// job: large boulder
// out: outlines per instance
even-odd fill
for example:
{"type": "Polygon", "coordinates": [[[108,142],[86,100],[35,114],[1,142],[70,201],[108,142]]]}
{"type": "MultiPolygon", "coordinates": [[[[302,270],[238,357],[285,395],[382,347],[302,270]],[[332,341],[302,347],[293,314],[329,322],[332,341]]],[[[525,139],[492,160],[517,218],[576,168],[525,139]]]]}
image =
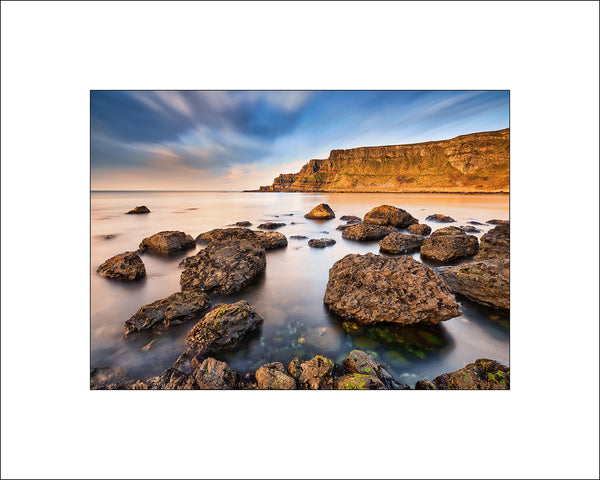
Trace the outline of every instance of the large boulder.
{"type": "Polygon", "coordinates": [[[333,360],[327,358],[321,355],[317,355],[310,360],[295,366],[293,359],[288,367],[288,371],[297,381],[300,389],[321,390],[329,390],[333,389],[334,383],[333,377],[335,364],[333,360]]]}
{"type": "Polygon", "coordinates": [[[407,231],[412,234],[420,235],[425,236],[430,234],[432,230],[430,226],[423,224],[412,224],[407,227],[407,231]]]}
{"type": "Polygon", "coordinates": [[[442,263],[448,262],[475,255],[478,251],[479,245],[478,238],[472,235],[468,235],[461,229],[454,227],[448,227],[434,231],[432,235],[424,240],[420,250],[422,258],[435,262],[442,263]]]}
{"type": "Polygon", "coordinates": [[[343,230],[342,237],[347,239],[361,241],[379,240],[383,238],[396,230],[396,228],[390,226],[376,225],[361,223],[359,224],[354,224],[349,226],[343,230]]]}
{"type": "Polygon", "coordinates": [[[481,238],[478,252],[475,258],[475,260],[499,261],[504,260],[508,261],[510,254],[510,227],[507,223],[506,225],[499,225],[485,233],[481,238]]]}
{"type": "Polygon", "coordinates": [[[210,306],[210,301],[207,295],[199,291],[186,291],[175,293],[165,298],[153,302],[140,308],[134,315],[125,322],[126,330],[126,335],[136,331],[155,329],[165,329],[172,325],[180,324],[191,320],[197,317],[210,306]]]}
{"type": "Polygon", "coordinates": [[[180,277],[181,290],[200,290],[222,294],[232,294],[237,292],[249,285],[259,273],[266,268],[266,257],[264,248],[258,246],[254,243],[242,240],[243,241],[229,241],[213,242],[194,256],[187,259],[183,262],[185,268],[180,277]]]}
{"type": "Polygon", "coordinates": [[[267,232],[255,231],[245,228],[237,228],[215,229],[201,234],[196,237],[196,242],[203,244],[207,244],[211,242],[231,240],[247,240],[257,244],[267,250],[285,247],[287,246],[287,238],[282,233],[276,232],[267,232]]]}
{"type": "MultiPolygon", "coordinates": [[[[360,350],[352,350],[342,363],[342,366],[347,374],[368,376],[378,381],[368,382],[366,388],[371,389],[380,384],[382,389],[411,389],[408,385],[399,383],[391,374],[370,355],[360,350]]],[[[356,382],[352,381],[347,382],[349,386],[340,387],[338,380],[336,388],[357,388],[356,382]]],[[[358,380],[364,380],[363,378],[358,380]]]]}
{"type": "Polygon", "coordinates": [[[194,240],[191,236],[179,231],[163,231],[143,239],[138,248],[160,255],[172,255],[187,250],[195,248],[195,244],[194,240]]]}
{"type": "Polygon", "coordinates": [[[136,206],[136,207],[125,213],[128,214],[145,214],[150,213],[150,210],[145,206],[136,206]]]}
{"type": "Polygon", "coordinates": [[[308,245],[311,247],[316,248],[324,248],[328,246],[332,246],[337,242],[333,239],[325,238],[322,238],[318,239],[312,239],[308,241],[308,245]]]}
{"type": "Polygon", "coordinates": [[[494,264],[486,262],[474,262],[452,267],[439,267],[438,272],[448,285],[453,293],[462,295],[473,301],[490,307],[504,309],[510,309],[510,299],[509,266],[507,261],[494,264]]]}
{"type": "Polygon", "coordinates": [[[408,235],[396,232],[392,232],[379,242],[380,250],[387,253],[398,254],[404,254],[419,250],[424,240],[423,236],[415,235],[408,235]]]}
{"type": "Polygon", "coordinates": [[[112,257],[104,262],[98,267],[97,272],[100,276],[112,279],[128,281],[138,280],[146,276],[146,270],[143,262],[137,253],[133,252],[126,252],[112,257]]]}
{"type": "Polygon", "coordinates": [[[279,362],[273,362],[262,366],[256,371],[255,378],[259,389],[264,390],[288,390],[296,388],[296,381],[294,378],[287,374],[286,370],[283,364],[279,362]]]}
{"type": "Polygon", "coordinates": [[[441,223],[450,223],[455,222],[457,221],[452,218],[441,214],[434,214],[426,217],[426,220],[441,223]]]}
{"type": "Polygon", "coordinates": [[[424,322],[434,324],[459,316],[460,311],[453,295],[447,286],[432,269],[408,256],[388,257],[368,253],[364,255],[350,254],[335,263],[329,271],[329,279],[324,299],[326,306],[333,312],[347,320],[353,320],[363,324],[372,324],[384,322],[406,325],[424,322]]]}
{"type": "Polygon", "coordinates": [[[279,222],[264,222],[266,223],[259,224],[257,228],[262,229],[272,230],[286,225],[285,223],[279,222]]]}
{"type": "Polygon", "coordinates": [[[431,381],[418,381],[415,387],[416,390],[510,390],[510,372],[509,368],[492,360],[484,359],[478,359],[473,363],[467,365],[463,368],[454,372],[442,374],[431,381]]]}
{"type": "Polygon", "coordinates": [[[418,223],[418,220],[404,210],[388,205],[383,205],[374,208],[367,213],[364,217],[363,223],[368,224],[391,226],[399,228],[405,228],[410,225],[418,223]]]}
{"type": "Polygon", "coordinates": [[[312,219],[317,219],[322,220],[331,219],[335,217],[335,213],[334,212],[329,205],[322,203],[313,208],[310,212],[304,215],[305,218],[312,219]]]}
{"type": "Polygon", "coordinates": [[[225,362],[219,361],[210,357],[204,360],[193,372],[193,377],[198,388],[202,390],[227,390],[236,389],[241,379],[240,374],[229,367],[225,362]]]}

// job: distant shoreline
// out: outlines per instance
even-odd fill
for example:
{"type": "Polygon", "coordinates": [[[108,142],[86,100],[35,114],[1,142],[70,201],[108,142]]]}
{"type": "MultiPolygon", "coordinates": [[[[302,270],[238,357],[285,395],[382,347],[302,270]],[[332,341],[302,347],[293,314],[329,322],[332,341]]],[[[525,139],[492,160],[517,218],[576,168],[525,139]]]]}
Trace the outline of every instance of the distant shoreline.
{"type": "Polygon", "coordinates": [[[444,195],[448,195],[452,194],[461,195],[510,195],[510,192],[504,191],[498,191],[494,192],[486,191],[433,191],[365,191],[352,191],[348,190],[330,191],[301,191],[297,190],[281,191],[248,190],[243,190],[242,193],[316,193],[337,194],[341,193],[348,194],[363,194],[361,193],[372,194],[376,193],[379,194],[429,194],[433,195],[437,194],[444,195]]]}

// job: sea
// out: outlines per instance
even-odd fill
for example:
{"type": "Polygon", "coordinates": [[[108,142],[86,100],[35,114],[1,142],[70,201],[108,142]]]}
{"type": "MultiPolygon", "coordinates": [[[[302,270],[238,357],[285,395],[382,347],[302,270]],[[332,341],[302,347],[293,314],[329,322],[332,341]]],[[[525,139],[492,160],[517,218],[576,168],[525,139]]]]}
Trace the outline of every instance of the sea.
{"type": "MultiPolygon", "coordinates": [[[[148,277],[136,282],[121,282],[101,277],[95,272],[99,265],[116,254],[137,250],[142,239],[164,230],[182,231],[194,237],[213,228],[224,228],[238,221],[251,221],[253,230],[262,222],[275,221],[286,224],[277,230],[288,237],[288,248],[267,251],[267,269],[249,286],[237,294],[228,296],[210,295],[212,304],[231,303],[244,299],[251,303],[264,319],[262,327],[238,350],[214,356],[242,374],[253,372],[265,363],[280,361],[286,366],[296,355],[306,361],[316,354],[322,354],[340,363],[352,349],[368,351],[400,381],[413,387],[418,380],[434,378],[443,373],[455,371],[480,358],[493,359],[509,367],[509,312],[494,310],[458,297],[462,315],[432,327],[409,328],[385,325],[365,328],[345,322],[328,311],[323,302],[330,267],[347,254],[381,253],[377,241],[361,242],[344,239],[336,226],[346,223],[338,219],[344,215],[364,216],[373,207],[386,204],[402,208],[434,230],[449,225],[461,226],[472,220],[482,223],[477,238],[495,226],[484,223],[489,219],[509,219],[509,199],[508,195],[408,194],[380,193],[301,193],[206,191],[92,191],[90,196],[91,216],[90,260],[90,367],[121,367],[133,378],[145,379],[159,374],[171,366],[184,349],[184,340],[195,321],[158,331],[125,338],[125,322],[142,306],[180,291],[180,260],[197,253],[204,245],[172,257],[161,257],[146,253],[142,255],[148,277]],[[327,203],[335,212],[336,218],[323,221],[307,220],[303,215],[320,203],[327,203]],[[337,244],[323,249],[308,247],[310,238],[333,238],[337,244]],[[426,221],[426,216],[437,213],[453,217],[457,223],[443,224],[426,221]],[[152,213],[140,215],[126,215],[127,211],[139,205],[146,205],[152,213]],[[291,239],[296,234],[309,239],[291,239]]],[[[434,268],[416,252],[411,257],[434,268]]]]}

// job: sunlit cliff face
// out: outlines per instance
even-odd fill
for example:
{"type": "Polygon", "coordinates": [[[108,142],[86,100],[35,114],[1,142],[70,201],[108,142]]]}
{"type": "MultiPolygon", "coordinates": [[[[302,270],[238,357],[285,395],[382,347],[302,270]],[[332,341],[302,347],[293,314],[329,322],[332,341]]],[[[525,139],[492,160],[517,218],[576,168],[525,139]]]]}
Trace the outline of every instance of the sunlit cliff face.
{"type": "Polygon", "coordinates": [[[410,143],[451,138],[461,134],[508,128],[508,91],[166,91],[91,91],[91,188],[97,190],[179,189],[220,190],[254,189],[270,183],[278,174],[298,171],[309,158],[327,158],[331,150],[367,146],[410,143]]]}

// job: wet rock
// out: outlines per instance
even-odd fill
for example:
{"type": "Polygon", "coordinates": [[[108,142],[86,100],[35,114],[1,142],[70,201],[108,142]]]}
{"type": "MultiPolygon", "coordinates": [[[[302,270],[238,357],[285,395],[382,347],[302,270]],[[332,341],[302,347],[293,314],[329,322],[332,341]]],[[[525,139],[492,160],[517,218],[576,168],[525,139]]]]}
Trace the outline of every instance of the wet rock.
{"type": "Polygon", "coordinates": [[[426,217],[426,220],[441,223],[450,223],[455,222],[457,221],[452,218],[441,214],[434,214],[426,217]]]}
{"type": "Polygon", "coordinates": [[[420,249],[421,257],[427,260],[443,263],[475,255],[478,251],[479,247],[479,243],[477,237],[465,234],[461,229],[454,227],[447,227],[443,229],[437,230],[429,237],[425,239],[420,249]]]}
{"type": "Polygon", "coordinates": [[[150,213],[150,210],[145,206],[136,206],[135,208],[125,213],[128,214],[143,214],[150,213]]]}
{"type": "Polygon", "coordinates": [[[318,239],[312,239],[308,241],[308,245],[311,247],[318,248],[324,248],[328,246],[332,246],[337,242],[333,239],[325,238],[322,238],[318,239]]]}
{"type": "Polygon", "coordinates": [[[288,390],[296,388],[296,382],[294,378],[287,374],[284,365],[279,362],[272,362],[274,363],[265,364],[256,371],[255,375],[258,388],[262,390],[288,390]]]}
{"type": "Polygon", "coordinates": [[[353,374],[367,375],[376,378],[382,385],[384,389],[410,389],[410,387],[399,382],[380,364],[373,358],[373,356],[359,350],[353,350],[350,353],[342,363],[342,366],[346,373],[353,374]]]}
{"type": "Polygon", "coordinates": [[[360,217],[351,215],[345,215],[341,217],[340,216],[340,220],[345,221],[349,224],[356,223],[361,223],[362,221],[362,219],[360,217]]]}
{"type": "Polygon", "coordinates": [[[425,236],[430,234],[432,230],[430,226],[423,224],[412,224],[407,227],[407,231],[412,234],[420,235],[425,236]]]}
{"type": "Polygon", "coordinates": [[[459,228],[465,232],[470,233],[480,233],[482,230],[479,229],[470,225],[465,225],[467,226],[460,226],[459,228]]]}
{"type": "Polygon", "coordinates": [[[262,229],[266,229],[270,230],[285,226],[285,223],[277,222],[266,222],[261,224],[256,228],[262,229]]]}
{"type": "Polygon", "coordinates": [[[188,291],[174,293],[168,297],[158,300],[142,307],[129,319],[125,322],[126,330],[126,335],[137,331],[153,329],[165,329],[172,325],[180,324],[195,319],[210,306],[210,301],[207,295],[199,291],[188,291]]]}
{"type": "Polygon", "coordinates": [[[376,325],[372,325],[365,329],[365,338],[357,338],[355,343],[357,347],[363,350],[372,350],[382,345],[391,350],[398,353],[405,362],[407,358],[417,358],[422,359],[431,353],[436,353],[451,342],[451,339],[444,328],[439,325],[416,324],[415,326],[404,326],[395,324],[381,323],[376,325]]]}
{"type": "Polygon", "coordinates": [[[329,205],[322,203],[313,208],[310,212],[304,215],[305,218],[312,219],[320,219],[322,220],[335,218],[335,214],[329,205]]]}
{"type": "Polygon", "coordinates": [[[126,281],[131,281],[140,279],[146,276],[146,270],[143,262],[137,253],[133,252],[126,252],[112,257],[104,262],[98,267],[97,272],[100,276],[107,278],[126,281]]]}
{"type": "Polygon", "coordinates": [[[299,366],[298,383],[300,389],[321,390],[329,390],[333,389],[333,379],[334,361],[321,355],[317,355],[308,361],[302,362],[299,366]]]}
{"type": "Polygon", "coordinates": [[[108,234],[101,237],[105,240],[113,239],[117,236],[113,234],[108,234]]]}
{"type": "Polygon", "coordinates": [[[408,235],[396,232],[392,232],[379,242],[380,250],[387,253],[398,254],[404,254],[419,250],[423,242],[424,238],[418,235],[408,235]]]}
{"type": "Polygon", "coordinates": [[[320,231],[319,233],[325,234],[329,234],[329,231],[320,231]]]}
{"type": "Polygon", "coordinates": [[[364,324],[372,324],[384,322],[406,325],[421,323],[437,323],[461,315],[454,297],[447,286],[432,269],[408,256],[388,257],[368,253],[364,255],[350,254],[335,263],[329,272],[329,279],[324,299],[326,306],[333,312],[346,320],[351,320],[364,324]]]}
{"type": "Polygon", "coordinates": [[[492,219],[485,222],[488,224],[495,225],[509,225],[509,221],[507,220],[492,219]]]}
{"type": "Polygon", "coordinates": [[[508,225],[499,225],[485,233],[481,238],[478,252],[474,259],[477,261],[480,260],[492,261],[493,262],[508,261],[510,256],[510,226],[508,225]]]}
{"type": "Polygon", "coordinates": [[[95,390],[114,390],[143,389],[141,384],[137,384],[139,380],[132,379],[128,377],[124,369],[116,367],[95,367],[90,369],[90,389],[95,390]]]}
{"type": "Polygon", "coordinates": [[[300,367],[302,363],[302,360],[298,357],[296,357],[292,359],[287,368],[288,373],[295,379],[297,380],[299,378],[301,371],[300,367]]]}
{"type": "Polygon", "coordinates": [[[365,331],[365,327],[359,323],[351,320],[346,320],[341,323],[342,328],[351,336],[358,336],[362,335],[365,331]]]}
{"type": "Polygon", "coordinates": [[[335,379],[335,390],[386,390],[386,388],[382,382],[375,376],[359,374],[347,374],[335,379]]]}
{"type": "Polygon", "coordinates": [[[267,232],[253,231],[246,228],[237,228],[233,228],[219,229],[215,229],[201,234],[196,237],[196,242],[203,244],[220,241],[239,240],[246,240],[254,243],[262,247],[266,250],[285,247],[287,246],[287,238],[282,233],[276,232],[267,232]]]}
{"type": "Polygon", "coordinates": [[[269,250],[286,247],[288,244],[287,238],[282,233],[276,232],[257,232],[257,243],[266,250],[269,250]]]}
{"type": "Polygon", "coordinates": [[[361,223],[349,226],[343,230],[342,237],[347,239],[361,241],[379,240],[397,230],[394,227],[361,223]]]}
{"type": "Polygon", "coordinates": [[[308,239],[308,237],[303,235],[294,235],[290,237],[290,239],[294,239],[299,240],[308,239]]]}
{"type": "Polygon", "coordinates": [[[481,226],[486,224],[476,221],[469,221],[466,223],[473,225],[481,226]]]}
{"type": "Polygon", "coordinates": [[[255,375],[252,373],[246,373],[238,383],[236,387],[237,389],[244,390],[257,390],[258,388],[258,384],[257,386],[255,375]]]}
{"type": "Polygon", "coordinates": [[[474,363],[466,365],[464,368],[451,373],[446,373],[437,377],[432,381],[418,381],[414,389],[461,390],[510,390],[510,369],[492,360],[484,359],[478,359],[474,363]]]}
{"type": "Polygon", "coordinates": [[[240,221],[235,223],[235,225],[239,227],[249,227],[253,224],[251,222],[247,221],[240,221]]]}
{"type": "Polygon", "coordinates": [[[240,374],[232,369],[224,362],[219,361],[210,357],[204,360],[193,372],[193,377],[199,389],[204,390],[228,390],[235,389],[240,381],[240,374]]]}
{"type": "Polygon", "coordinates": [[[342,339],[339,333],[331,327],[320,327],[311,329],[306,332],[298,339],[298,343],[314,349],[321,352],[336,352],[342,347],[342,339]]]}
{"type": "Polygon", "coordinates": [[[232,294],[241,290],[251,283],[259,273],[266,268],[266,257],[264,248],[248,241],[230,241],[212,242],[197,254],[184,261],[185,270],[181,273],[180,282],[182,290],[200,290],[222,294],[232,294]]]}
{"type": "Polygon", "coordinates": [[[350,223],[346,224],[341,224],[336,227],[336,230],[344,231],[344,230],[353,225],[353,223],[350,223]]]}
{"type": "Polygon", "coordinates": [[[187,390],[198,389],[196,382],[192,376],[184,373],[174,368],[169,368],[159,376],[148,379],[147,382],[148,388],[154,390],[187,390]]]}
{"type": "Polygon", "coordinates": [[[473,262],[453,267],[439,267],[438,272],[448,285],[453,293],[463,295],[471,300],[484,305],[495,308],[506,309],[510,309],[510,294],[509,271],[508,261],[503,264],[493,264],[485,262],[473,262]]]}
{"type": "Polygon", "coordinates": [[[194,240],[191,236],[179,231],[163,231],[143,239],[139,246],[140,249],[145,250],[158,255],[172,255],[187,250],[195,248],[195,244],[194,240]]]}
{"type": "Polygon", "coordinates": [[[404,210],[388,205],[384,205],[373,208],[364,217],[363,224],[369,224],[387,226],[391,226],[399,228],[405,228],[410,225],[418,223],[418,220],[404,210]]]}

